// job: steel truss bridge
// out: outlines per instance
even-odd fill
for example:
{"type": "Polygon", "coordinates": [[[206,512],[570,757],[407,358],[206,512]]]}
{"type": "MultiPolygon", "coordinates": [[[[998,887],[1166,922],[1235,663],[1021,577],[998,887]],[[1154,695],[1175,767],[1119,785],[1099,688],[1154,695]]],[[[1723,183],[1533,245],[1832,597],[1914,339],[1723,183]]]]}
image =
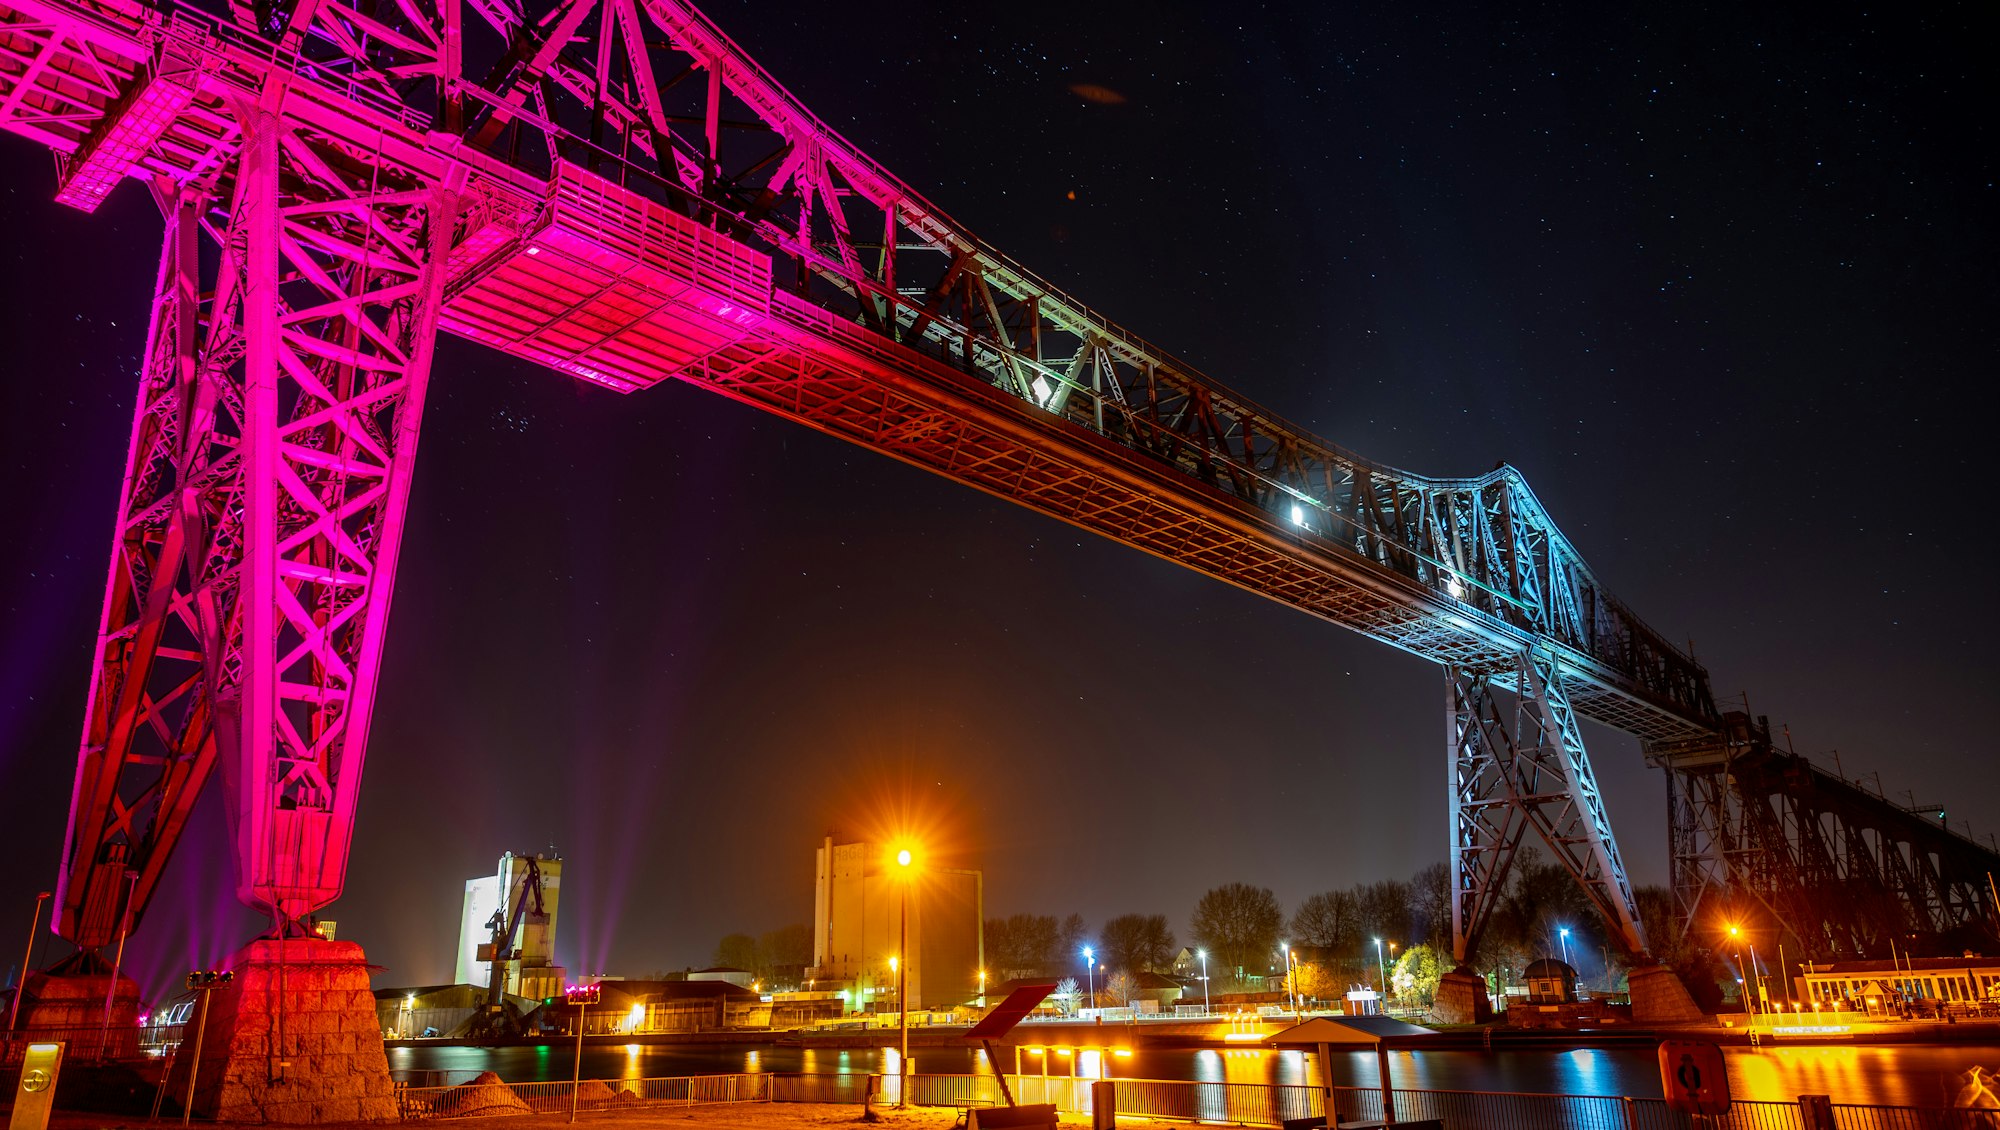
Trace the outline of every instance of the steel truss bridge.
{"type": "MultiPolygon", "coordinates": [[[[1690,915],[1721,885],[1806,919],[1788,895],[1872,878],[1903,926],[1986,921],[1971,875],[1995,866],[1990,853],[1883,815],[1881,803],[1736,750],[1702,668],[1608,592],[1513,468],[1461,480],[1417,477],[1339,449],[1229,390],[990,247],[838,136],[683,0],[241,0],[209,10],[168,0],[0,0],[0,125],[54,151],[58,201],[89,212],[126,179],[149,189],[166,219],[60,873],[56,930],[85,949],[120,939],[144,910],[198,794],[220,768],[242,899],[290,932],[342,890],[436,336],[446,331],[625,394],[677,377],[1262,594],[1439,664],[1445,671],[1455,949],[1466,956],[1530,828],[1576,878],[1627,951],[1644,952],[1647,939],[1578,727],[1586,717],[1642,738],[1676,774],[1676,874],[1690,915]]],[[[1867,945],[1866,932],[1846,929],[1828,943],[1867,945]]]]}

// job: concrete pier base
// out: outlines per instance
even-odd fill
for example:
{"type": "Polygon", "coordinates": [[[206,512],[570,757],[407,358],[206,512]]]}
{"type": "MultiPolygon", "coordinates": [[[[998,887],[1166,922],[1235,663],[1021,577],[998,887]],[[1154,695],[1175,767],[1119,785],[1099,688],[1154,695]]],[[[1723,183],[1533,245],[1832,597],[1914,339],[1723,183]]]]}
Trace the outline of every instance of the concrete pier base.
{"type": "MultiPolygon", "coordinates": [[[[20,1035],[67,1041],[67,1057],[70,1061],[99,1059],[130,1060],[140,1056],[138,1025],[139,986],[130,978],[119,974],[113,991],[113,975],[106,964],[85,953],[49,971],[32,973],[25,979],[18,1022],[20,1035]],[[107,1024],[107,996],[110,1006],[107,1024]]],[[[9,1047],[10,1058],[18,1062],[20,1048],[9,1047]]],[[[0,1027],[7,1017],[0,1013],[0,1027]]]]}
{"type": "Polygon", "coordinates": [[[1634,967],[1627,976],[1633,1023],[1640,1024],[1683,1023],[1701,1021],[1703,1015],[1677,974],[1663,965],[1634,967]]]}
{"type": "MultiPolygon", "coordinates": [[[[390,1121],[398,1116],[362,947],[353,942],[300,939],[255,941],[224,963],[234,981],[211,992],[193,1105],[196,1117],[234,1122],[313,1123],[344,1121],[390,1121]]],[[[187,1092],[188,1072],[195,1058],[193,1018],[166,1084],[168,1103],[177,1109],[187,1092]]]]}
{"type": "Polygon", "coordinates": [[[1493,1013],[1485,979],[1467,967],[1462,965],[1441,976],[1430,1015],[1435,1022],[1453,1024],[1483,1023],[1493,1019],[1493,1013]]]}

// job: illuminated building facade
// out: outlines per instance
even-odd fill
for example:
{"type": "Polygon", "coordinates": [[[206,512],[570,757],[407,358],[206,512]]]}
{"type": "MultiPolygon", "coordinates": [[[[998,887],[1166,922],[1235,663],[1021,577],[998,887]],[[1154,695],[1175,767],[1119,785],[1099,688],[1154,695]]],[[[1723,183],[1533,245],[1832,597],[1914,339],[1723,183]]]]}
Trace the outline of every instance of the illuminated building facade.
{"type": "Polygon", "coordinates": [[[983,967],[983,872],[916,865],[907,871],[895,862],[893,846],[866,842],[838,843],[829,836],[815,852],[814,965],[806,973],[812,991],[845,993],[846,1011],[896,1012],[896,974],[890,958],[900,958],[900,921],[905,887],[908,883],[908,946],[918,959],[909,971],[908,988],[911,1008],[944,1009],[973,1002],[979,994],[979,972],[983,967]]]}
{"type": "MultiPolygon", "coordinates": [[[[1952,958],[1900,958],[1833,962],[1800,962],[1796,997],[1803,997],[1805,1009],[1837,1006],[1865,1011],[1909,1005],[1933,1012],[1949,1006],[1978,1006],[1977,1011],[2000,999],[2000,960],[1974,955],[1952,958]]],[[[1769,993],[1775,998],[1779,991],[1774,988],[1769,993]]]]}
{"type": "MultiPolygon", "coordinates": [[[[554,943],[561,884],[562,861],[551,853],[532,857],[540,876],[541,900],[538,915],[532,897],[509,940],[519,959],[507,965],[505,993],[535,999],[562,995],[565,971],[555,964],[554,943]]],[[[496,913],[510,918],[515,908],[505,900],[524,896],[530,857],[503,853],[495,874],[465,881],[456,967],[457,983],[488,987],[493,962],[481,953],[494,941],[491,922],[496,913]]]]}

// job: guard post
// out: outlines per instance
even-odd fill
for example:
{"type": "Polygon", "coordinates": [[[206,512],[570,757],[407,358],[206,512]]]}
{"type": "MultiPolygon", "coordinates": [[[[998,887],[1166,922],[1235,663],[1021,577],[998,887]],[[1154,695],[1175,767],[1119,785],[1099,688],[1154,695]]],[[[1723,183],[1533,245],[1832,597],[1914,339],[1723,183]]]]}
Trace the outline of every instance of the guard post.
{"type": "Polygon", "coordinates": [[[8,1130],[46,1130],[53,1107],[53,1101],[65,1046],[63,1041],[32,1042],[26,1047],[8,1130]]]}

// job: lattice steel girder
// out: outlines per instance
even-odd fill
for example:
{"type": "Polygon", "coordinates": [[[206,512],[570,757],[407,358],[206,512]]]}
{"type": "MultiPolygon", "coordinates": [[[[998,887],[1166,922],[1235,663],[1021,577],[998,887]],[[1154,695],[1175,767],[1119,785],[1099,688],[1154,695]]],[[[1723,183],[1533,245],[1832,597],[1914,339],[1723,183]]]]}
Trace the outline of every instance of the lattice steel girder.
{"type": "Polygon", "coordinates": [[[1671,865],[1684,931],[1720,925],[1702,917],[1711,903],[1737,910],[1756,905],[1789,932],[1808,957],[1882,955],[1891,936],[1935,936],[1972,929],[1997,937],[1986,873],[2000,870],[2000,854],[1826,772],[1804,759],[1772,748],[1768,725],[1731,711],[1721,732],[1709,742],[1669,743],[1648,748],[1649,761],[1669,771],[1669,795],[1675,800],[1671,865]]]}
{"type": "Polygon", "coordinates": [[[52,926],[80,947],[98,947],[117,937],[126,867],[140,872],[130,898],[136,910],[145,906],[180,828],[214,764],[202,670],[201,623],[186,574],[187,559],[203,560],[223,518],[203,503],[202,485],[233,477],[233,450],[206,442],[216,397],[197,369],[199,193],[182,193],[169,210],[118,510],[52,926]]]}
{"type": "Polygon", "coordinates": [[[1503,892],[1526,819],[1509,783],[1514,770],[1513,741],[1500,715],[1490,677],[1445,666],[1447,742],[1451,756],[1448,777],[1449,874],[1454,960],[1463,965],[1471,956],[1480,933],[1503,892]]]}
{"type": "Polygon", "coordinates": [[[1532,827],[1581,887],[1630,954],[1645,953],[1646,943],[1633,894],[1554,657],[1525,653],[1517,658],[1515,722],[1510,732],[1496,704],[1492,676],[1446,666],[1446,720],[1452,807],[1449,811],[1451,887],[1454,957],[1466,961],[1502,891],[1523,830],[1532,827]]]}
{"type": "Polygon", "coordinates": [[[390,602],[455,208],[454,194],[244,102],[234,107],[245,138],[220,211],[196,189],[184,190],[172,209],[135,425],[61,876],[56,929],[82,946],[102,945],[118,936],[117,873],[128,863],[140,871],[140,908],[219,749],[238,866],[238,898],[290,922],[328,903],[341,889],[390,602]],[[221,252],[212,287],[199,286],[197,230],[205,231],[221,252]]]}
{"type": "MultiPolygon", "coordinates": [[[[496,0],[474,3],[471,21],[456,4],[353,5],[321,0],[300,6],[282,40],[289,67],[273,67],[270,47],[237,27],[176,7],[172,23],[200,30],[211,86],[256,91],[282,70],[291,119],[477,172],[510,191],[532,190],[568,157],[617,174],[617,179],[789,264],[799,292],[879,334],[930,352],[1042,416],[1078,425],[1173,470],[1190,483],[1236,499],[1311,540],[1416,586],[1444,609],[1485,618],[1564,650],[1579,711],[1647,738],[1686,737],[1715,723],[1704,671],[1609,595],[1511,467],[1472,479],[1428,479],[1365,461],[1264,410],[1005,258],[859,152],[791,97],[696,10],[678,0],[561,0],[530,12],[496,0]]],[[[132,170],[179,179],[198,175],[234,143],[210,94],[198,99],[132,170]]],[[[66,102],[29,79],[15,82],[36,102],[72,107],[88,136],[132,80],[110,73],[66,102]]],[[[144,19],[94,15],[92,26],[109,39],[152,35],[144,19]]],[[[82,22],[73,0],[11,0],[23,12],[52,12],[54,24],[82,22]]],[[[62,149],[86,144],[74,123],[38,135],[62,149]]],[[[123,54],[135,70],[149,55],[135,46],[123,54]]],[[[0,113],[0,125],[44,128],[0,113]]]]}

